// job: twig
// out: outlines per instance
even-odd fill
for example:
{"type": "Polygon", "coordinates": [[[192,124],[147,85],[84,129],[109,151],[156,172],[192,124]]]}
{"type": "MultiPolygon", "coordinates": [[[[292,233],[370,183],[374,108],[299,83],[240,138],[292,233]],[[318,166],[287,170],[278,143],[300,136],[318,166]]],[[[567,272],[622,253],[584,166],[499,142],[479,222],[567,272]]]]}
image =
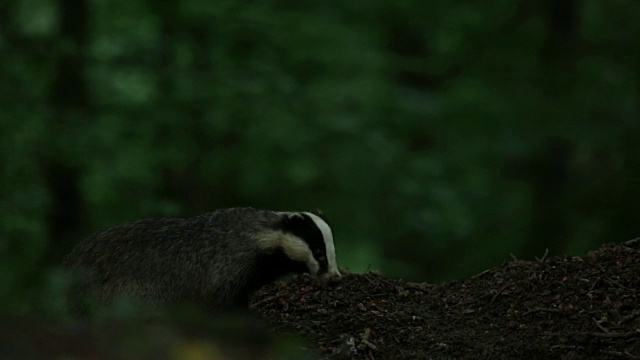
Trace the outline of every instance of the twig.
{"type": "Polygon", "coordinates": [[[541,263],[543,263],[549,252],[549,249],[547,248],[546,247],[545,252],[541,258],[536,257],[534,256],[537,261],[541,263]]]}
{"type": "Polygon", "coordinates": [[[396,285],[394,283],[387,279],[383,277],[379,277],[379,280],[382,282],[387,284],[388,285],[395,287],[396,285]]]}
{"type": "Polygon", "coordinates": [[[615,285],[622,289],[627,289],[627,288],[618,282],[614,280],[608,278],[604,280],[609,283],[615,285]]]}
{"type": "Polygon", "coordinates": [[[370,280],[368,275],[367,277],[368,274],[365,274],[363,277],[373,285],[375,286],[379,286],[379,284],[374,282],[371,278],[370,280]]]}
{"type": "Polygon", "coordinates": [[[638,332],[634,332],[616,333],[610,332],[608,333],[586,333],[589,335],[597,338],[612,339],[623,339],[635,337],[639,336],[638,332]]]}
{"type": "Polygon", "coordinates": [[[482,271],[482,272],[472,276],[471,278],[478,278],[490,272],[490,269],[489,269],[482,271]]]}
{"type": "Polygon", "coordinates": [[[602,350],[601,353],[604,354],[621,357],[622,358],[636,360],[640,359],[640,356],[637,356],[633,355],[626,351],[624,352],[615,351],[607,350],[602,350]]]}
{"type": "Polygon", "coordinates": [[[640,237],[630,240],[627,241],[623,243],[624,246],[634,248],[638,247],[640,244],[640,237]]]}
{"type": "Polygon", "coordinates": [[[640,311],[637,311],[637,310],[624,317],[619,323],[622,324],[634,319],[639,316],[640,316],[640,311]]]}
{"type": "Polygon", "coordinates": [[[258,301],[252,304],[251,306],[255,308],[265,303],[269,302],[278,298],[279,296],[280,298],[280,294],[275,294],[277,295],[270,296],[261,300],[258,301]]]}
{"type": "Polygon", "coordinates": [[[592,318],[593,321],[599,329],[604,333],[610,333],[610,330],[603,327],[600,322],[593,317],[592,318]]]}
{"type": "Polygon", "coordinates": [[[372,343],[369,341],[369,337],[371,333],[371,329],[370,328],[366,328],[364,331],[363,335],[361,336],[361,340],[363,344],[364,344],[370,349],[374,351],[377,351],[377,347],[372,343]]]}
{"type": "Polygon", "coordinates": [[[416,283],[407,283],[403,286],[406,288],[408,288],[424,292],[428,292],[430,291],[426,288],[430,286],[428,284],[416,283]]]}
{"type": "Polygon", "coordinates": [[[492,298],[490,302],[491,305],[501,293],[502,294],[511,284],[508,284],[499,289],[498,291],[492,298]]]}
{"type": "Polygon", "coordinates": [[[369,340],[363,339],[362,342],[363,343],[369,348],[374,351],[377,351],[377,347],[372,343],[369,340]]]}
{"type": "Polygon", "coordinates": [[[510,253],[510,256],[514,262],[517,262],[518,260],[516,256],[512,253],[510,253]]]}
{"type": "Polygon", "coordinates": [[[458,303],[456,303],[449,305],[444,299],[445,303],[445,307],[447,308],[451,308],[463,305],[467,305],[472,304],[485,297],[487,296],[481,296],[480,298],[467,301],[463,301],[458,303]]]}
{"type": "Polygon", "coordinates": [[[563,337],[567,336],[590,337],[604,339],[623,339],[632,338],[640,335],[636,332],[632,332],[618,333],[611,332],[607,333],[587,332],[569,332],[565,333],[547,333],[546,335],[550,336],[563,337]]]}
{"type": "Polygon", "coordinates": [[[561,310],[552,308],[544,308],[536,307],[534,308],[529,310],[523,313],[522,316],[525,316],[535,312],[554,312],[558,313],[562,311],[561,310]]]}

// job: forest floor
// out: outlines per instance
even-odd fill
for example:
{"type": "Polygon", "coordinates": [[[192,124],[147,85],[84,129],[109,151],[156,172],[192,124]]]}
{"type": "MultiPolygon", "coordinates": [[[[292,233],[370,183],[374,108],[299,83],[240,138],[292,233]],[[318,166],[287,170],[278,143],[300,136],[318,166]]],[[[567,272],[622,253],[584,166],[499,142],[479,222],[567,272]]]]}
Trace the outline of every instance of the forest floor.
{"type": "Polygon", "coordinates": [[[322,287],[305,274],[267,286],[253,297],[250,314],[214,316],[197,313],[185,317],[140,321],[129,315],[94,324],[77,323],[73,325],[40,319],[0,319],[0,359],[118,359],[243,360],[358,359],[374,360],[397,359],[640,359],[640,238],[618,245],[606,245],[581,257],[552,257],[531,261],[511,261],[466,279],[442,284],[413,283],[388,278],[376,273],[344,274],[343,280],[335,287],[322,287]]]}
{"type": "Polygon", "coordinates": [[[512,261],[464,280],[435,285],[394,280],[375,273],[345,274],[343,281],[335,288],[320,288],[309,276],[298,276],[288,282],[279,282],[265,288],[255,297],[252,306],[277,331],[294,333],[306,339],[313,351],[328,359],[618,359],[640,359],[640,252],[636,249],[640,244],[637,238],[622,245],[606,245],[581,257],[552,257],[535,261],[512,261]]]}

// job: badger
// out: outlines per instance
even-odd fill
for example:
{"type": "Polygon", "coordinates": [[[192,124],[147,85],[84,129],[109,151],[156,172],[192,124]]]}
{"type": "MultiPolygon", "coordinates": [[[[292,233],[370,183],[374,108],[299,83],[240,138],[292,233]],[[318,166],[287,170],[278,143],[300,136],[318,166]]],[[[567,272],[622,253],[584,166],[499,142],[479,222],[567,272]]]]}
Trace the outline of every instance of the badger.
{"type": "Polygon", "coordinates": [[[113,226],[91,236],[72,250],[63,261],[64,268],[84,271],[87,275],[83,293],[101,301],[109,301],[122,296],[139,299],[153,305],[188,303],[212,310],[248,308],[251,295],[259,288],[287,274],[306,272],[323,284],[336,283],[341,277],[336,261],[333,233],[324,215],[320,211],[304,212],[283,212],[244,207],[236,207],[216,210],[193,218],[154,218],[132,221],[113,226]]]}

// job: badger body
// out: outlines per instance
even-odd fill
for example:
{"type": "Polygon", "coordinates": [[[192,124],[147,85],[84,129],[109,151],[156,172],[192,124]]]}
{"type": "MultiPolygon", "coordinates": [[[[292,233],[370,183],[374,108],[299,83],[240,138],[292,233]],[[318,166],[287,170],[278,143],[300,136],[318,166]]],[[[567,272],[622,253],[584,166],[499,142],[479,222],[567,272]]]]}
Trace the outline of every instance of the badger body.
{"type": "Polygon", "coordinates": [[[100,300],[109,300],[123,296],[136,298],[154,304],[190,303],[213,310],[248,306],[250,296],[260,287],[286,274],[307,272],[323,281],[334,281],[340,278],[336,262],[332,231],[322,215],[309,212],[280,212],[244,207],[217,210],[194,218],[163,218],[138,220],[117,225],[95,234],[79,245],[64,260],[65,267],[87,271],[87,282],[83,292],[100,300]]]}

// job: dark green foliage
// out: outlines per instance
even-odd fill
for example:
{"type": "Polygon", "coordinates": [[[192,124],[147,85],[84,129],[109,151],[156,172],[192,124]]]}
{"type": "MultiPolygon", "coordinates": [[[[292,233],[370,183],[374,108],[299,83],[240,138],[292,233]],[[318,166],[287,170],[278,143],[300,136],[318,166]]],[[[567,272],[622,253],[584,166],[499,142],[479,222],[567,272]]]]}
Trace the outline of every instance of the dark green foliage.
{"type": "Polygon", "coordinates": [[[227,206],[252,206],[286,210],[324,209],[335,229],[339,262],[355,271],[375,267],[391,275],[433,282],[468,275],[505,260],[510,252],[528,259],[549,249],[552,254],[582,252],[603,242],[638,236],[637,204],[640,199],[640,51],[640,4],[632,1],[492,1],[476,5],[460,1],[377,1],[337,3],[268,1],[253,3],[230,1],[139,1],[32,0],[0,4],[0,252],[0,295],[21,310],[31,306],[19,299],[53,296],[35,285],[52,276],[49,272],[77,241],[104,227],[126,220],[155,216],[188,216],[227,206]]]}

